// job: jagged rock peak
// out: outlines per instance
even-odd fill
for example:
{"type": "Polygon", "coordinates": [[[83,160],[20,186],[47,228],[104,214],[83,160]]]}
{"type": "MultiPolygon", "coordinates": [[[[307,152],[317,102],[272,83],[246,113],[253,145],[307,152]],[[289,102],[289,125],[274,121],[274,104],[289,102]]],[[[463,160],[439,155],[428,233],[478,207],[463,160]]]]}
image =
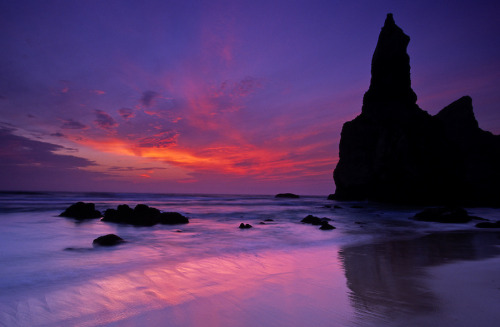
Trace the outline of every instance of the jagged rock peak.
{"type": "Polygon", "coordinates": [[[365,96],[361,114],[343,125],[339,147],[339,159],[333,175],[336,185],[335,200],[371,200],[395,203],[464,206],[491,206],[500,207],[500,136],[480,129],[474,116],[471,97],[464,96],[443,109],[433,117],[416,105],[416,97],[411,87],[409,57],[406,50],[410,38],[394,23],[393,17],[389,14],[381,31],[372,61],[372,77],[370,87],[365,96]]]}
{"type": "Polygon", "coordinates": [[[473,111],[472,100],[470,96],[464,96],[459,99],[455,101],[441,110],[435,117],[444,122],[449,128],[453,128],[463,130],[475,130],[479,128],[478,123],[476,119],[473,111]]]}
{"type": "Polygon", "coordinates": [[[399,33],[399,34],[403,34],[407,39],[409,43],[409,37],[405,35],[401,28],[398,27],[395,23],[392,13],[388,13],[386,19],[382,28],[383,31],[388,32],[395,31],[399,33]]]}
{"type": "Polygon", "coordinates": [[[387,103],[397,103],[405,105],[414,105],[417,99],[416,95],[411,88],[410,71],[410,59],[407,53],[407,47],[410,40],[409,36],[405,34],[401,28],[396,25],[392,14],[389,13],[386,19],[379,36],[376,48],[372,57],[371,72],[371,81],[369,90],[365,94],[363,104],[365,105],[387,103]]]}

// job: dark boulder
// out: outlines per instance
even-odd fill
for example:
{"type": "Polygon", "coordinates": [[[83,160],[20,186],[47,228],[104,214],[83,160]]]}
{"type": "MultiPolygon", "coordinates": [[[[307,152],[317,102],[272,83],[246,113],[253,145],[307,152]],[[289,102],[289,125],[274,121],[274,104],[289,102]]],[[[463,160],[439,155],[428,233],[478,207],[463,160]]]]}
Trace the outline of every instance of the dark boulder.
{"type": "Polygon", "coordinates": [[[331,230],[336,229],[336,228],[328,223],[329,222],[323,221],[320,228],[318,229],[323,230],[331,230]]]}
{"type": "Polygon", "coordinates": [[[177,224],[185,224],[189,223],[189,222],[188,218],[181,214],[177,212],[164,212],[159,215],[159,223],[162,224],[170,225],[177,224]]]}
{"type": "Polygon", "coordinates": [[[241,223],[239,226],[240,229],[249,229],[253,227],[252,225],[248,224],[241,223]]]}
{"type": "Polygon", "coordinates": [[[280,193],[275,195],[275,198],[300,198],[300,196],[292,193],[280,193]]]}
{"type": "Polygon", "coordinates": [[[500,228],[500,221],[496,221],[498,222],[483,222],[476,224],[476,227],[479,228],[500,228]]]}
{"type": "Polygon", "coordinates": [[[436,208],[428,208],[416,214],[412,219],[419,221],[433,222],[448,223],[465,223],[469,222],[477,217],[470,216],[465,209],[461,208],[441,207],[436,208]]]}
{"type": "Polygon", "coordinates": [[[395,23],[393,17],[389,14],[382,29],[372,58],[370,87],[364,96],[361,114],[351,121],[345,123],[342,129],[339,147],[339,160],[334,172],[336,191],[333,198],[337,200],[370,200],[394,203],[437,205],[467,205],[500,206],[500,137],[480,129],[474,116],[470,97],[464,97],[445,108],[434,117],[416,105],[417,98],[411,87],[409,58],[407,48],[410,39],[395,23]]]}
{"type": "Polygon", "coordinates": [[[151,226],[152,226],[159,223],[159,218],[161,214],[160,210],[156,209],[157,208],[150,207],[144,204],[137,204],[133,211],[133,217],[135,218],[136,224],[136,225],[151,226]]]}
{"type": "Polygon", "coordinates": [[[331,221],[331,219],[327,218],[321,218],[311,215],[309,215],[307,216],[300,221],[303,223],[315,225],[321,225],[326,222],[331,221]]]}
{"type": "Polygon", "coordinates": [[[156,208],[150,207],[144,204],[139,204],[132,210],[128,205],[124,204],[118,206],[117,209],[107,209],[104,214],[102,221],[128,224],[138,226],[152,226],[158,224],[184,224],[189,222],[187,218],[181,214],[176,212],[162,212],[156,208]]]}
{"type": "Polygon", "coordinates": [[[127,205],[125,204],[121,204],[123,205],[118,205],[117,209],[107,209],[104,214],[102,221],[129,224],[133,224],[135,221],[136,217],[134,217],[134,210],[127,205]]]}
{"type": "Polygon", "coordinates": [[[315,225],[321,225],[322,223],[322,222],[321,218],[311,215],[309,215],[307,216],[300,221],[303,223],[315,225]]]}
{"type": "Polygon", "coordinates": [[[93,219],[102,217],[101,212],[95,209],[95,203],[90,203],[78,202],[73,204],[69,207],[62,213],[58,216],[73,218],[81,220],[84,219],[93,219]]]}
{"type": "Polygon", "coordinates": [[[114,234],[106,234],[108,235],[101,236],[93,240],[93,245],[108,246],[113,246],[125,242],[122,238],[114,234]]]}
{"type": "Polygon", "coordinates": [[[327,198],[329,200],[335,200],[335,194],[329,194],[327,198]]]}

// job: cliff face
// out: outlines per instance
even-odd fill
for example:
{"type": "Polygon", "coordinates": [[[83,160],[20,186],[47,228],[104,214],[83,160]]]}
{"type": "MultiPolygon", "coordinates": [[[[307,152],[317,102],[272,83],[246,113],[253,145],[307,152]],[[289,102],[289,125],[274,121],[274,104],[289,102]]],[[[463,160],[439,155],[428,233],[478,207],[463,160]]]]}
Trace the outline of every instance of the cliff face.
{"type": "Polygon", "coordinates": [[[464,97],[443,109],[440,113],[433,117],[416,105],[417,98],[411,87],[409,58],[406,49],[410,39],[395,23],[390,13],[381,31],[373,57],[371,70],[372,76],[369,89],[364,95],[362,113],[353,120],[344,124],[341,135],[339,161],[334,172],[336,187],[335,198],[341,200],[358,200],[365,199],[395,203],[450,204],[456,203],[484,205],[498,205],[500,201],[500,192],[493,187],[500,182],[499,170],[500,160],[500,138],[480,129],[474,116],[470,97],[464,97]]]}

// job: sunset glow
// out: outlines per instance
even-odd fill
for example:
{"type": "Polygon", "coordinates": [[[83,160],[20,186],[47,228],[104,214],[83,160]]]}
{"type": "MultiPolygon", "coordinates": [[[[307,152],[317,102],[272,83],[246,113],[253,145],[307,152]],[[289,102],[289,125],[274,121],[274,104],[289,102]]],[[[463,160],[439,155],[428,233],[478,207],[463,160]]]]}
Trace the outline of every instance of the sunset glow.
{"type": "Polygon", "coordinates": [[[499,29],[498,20],[489,6],[456,5],[452,13],[447,6],[430,2],[409,5],[390,1],[372,8],[371,3],[343,5],[327,1],[274,1],[270,3],[205,1],[153,1],[124,5],[119,2],[16,2],[1,4],[3,52],[0,56],[3,69],[0,84],[0,150],[4,159],[1,176],[4,190],[118,190],[164,192],[273,193],[284,191],[321,195],[335,192],[331,175],[338,158],[338,144],[342,124],[360,113],[363,94],[369,86],[371,56],[386,13],[391,11],[411,37],[410,49],[413,85],[422,109],[434,113],[465,94],[471,94],[480,126],[495,133],[500,133],[499,46],[491,43],[499,29]],[[482,17],[479,24],[472,17],[482,17]],[[424,25],[419,18],[426,17],[424,25]]]}

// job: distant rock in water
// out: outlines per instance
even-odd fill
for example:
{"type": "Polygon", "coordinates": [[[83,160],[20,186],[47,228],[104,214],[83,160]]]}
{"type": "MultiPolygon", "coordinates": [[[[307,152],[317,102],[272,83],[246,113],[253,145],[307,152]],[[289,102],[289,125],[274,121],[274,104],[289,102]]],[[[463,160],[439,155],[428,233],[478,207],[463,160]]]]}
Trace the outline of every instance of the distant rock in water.
{"type": "Polygon", "coordinates": [[[164,212],[160,214],[159,219],[159,223],[162,224],[172,225],[173,224],[184,224],[189,223],[189,222],[188,218],[177,212],[164,212]]]}
{"type": "Polygon", "coordinates": [[[321,225],[323,221],[321,218],[311,215],[309,215],[307,216],[300,221],[303,223],[315,225],[321,225]]]}
{"type": "Polygon", "coordinates": [[[328,218],[321,218],[311,215],[309,215],[304,218],[300,221],[303,223],[314,225],[321,225],[320,229],[323,230],[329,230],[334,229],[336,228],[328,223],[328,222],[332,220],[328,218]]]}
{"type": "Polygon", "coordinates": [[[239,226],[240,229],[249,229],[253,227],[252,225],[248,224],[241,223],[239,226]]]}
{"type": "Polygon", "coordinates": [[[124,204],[118,206],[117,209],[107,209],[104,214],[102,221],[129,224],[137,226],[152,226],[158,224],[184,224],[189,222],[188,218],[177,212],[162,212],[156,208],[150,207],[144,204],[139,204],[132,210],[128,205],[124,204]]]}
{"type": "Polygon", "coordinates": [[[62,213],[58,216],[73,218],[81,220],[86,219],[93,219],[102,217],[101,212],[95,209],[95,203],[90,203],[78,202],[73,204],[69,207],[62,213]]]}
{"type": "Polygon", "coordinates": [[[275,195],[275,198],[300,198],[300,196],[292,193],[280,193],[275,195]]]}
{"type": "Polygon", "coordinates": [[[93,240],[93,245],[108,246],[113,246],[125,242],[122,238],[114,234],[106,234],[108,235],[101,236],[93,240]]]}
{"type": "Polygon", "coordinates": [[[370,87],[364,96],[361,114],[351,121],[345,123],[342,129],[339,150],[339,161],[333,174],[336,187],[335,200],[370,200],[395,203],[500,206],[500,137],[480,129],[473,113],[471,97],[465,96],[449,105],[434,116],[419,108],[416,102],[417,98],[411,87],[409,57],[406,50],[410,39],[395,23],[392,14],[388,14],[372,58],[370,87]]]}
{"type": "Polygon", "coordinates": [[[326,221],[322,223],[320,228],[318,229],[323,230],[332,230],[337,228],[331,225],[327,222],[326,221]]]}

